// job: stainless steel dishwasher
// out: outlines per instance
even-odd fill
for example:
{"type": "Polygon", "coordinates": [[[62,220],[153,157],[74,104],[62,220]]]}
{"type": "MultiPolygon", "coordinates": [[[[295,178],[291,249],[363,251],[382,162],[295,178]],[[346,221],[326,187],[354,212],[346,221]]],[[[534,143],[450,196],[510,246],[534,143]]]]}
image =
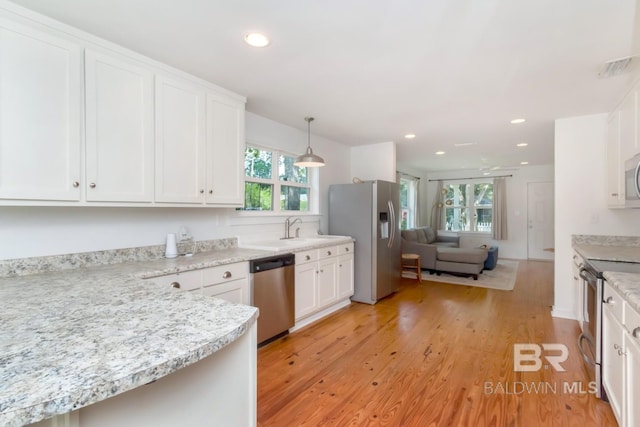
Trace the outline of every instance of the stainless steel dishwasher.
{"type": "Polygon", "coordinates": [[[294,326],[295,321],[294,317],[295,291],[294,285],[295,277],[294,265],[296,257],[292,254],[283,254],[250,261],[251,285],[252,305],[259,308],[259,316],[257,324],[257,337],[258,345],[267,343],[288,333],[288,329],[294,326]]]}

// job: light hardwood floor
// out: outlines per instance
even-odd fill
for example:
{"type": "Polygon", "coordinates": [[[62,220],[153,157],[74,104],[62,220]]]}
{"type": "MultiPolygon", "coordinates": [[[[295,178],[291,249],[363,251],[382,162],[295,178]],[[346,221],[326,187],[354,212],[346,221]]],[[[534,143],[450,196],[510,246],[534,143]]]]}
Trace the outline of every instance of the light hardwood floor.
{"type": "Polygon", "coordinates": [[[610,406],[588,393],[588,379],[576,344],[580,329],[576,321],[552,318],[550,312],[553,288],[553,262],[521,261],[514,291],[501,291],[432,282],[403,279],[400,291],[373,306],[355,303],[324,319],[258,350],[258,426],[372,425],[405,426],[616,426],[610,406]],[[514,372],[513,347],[515,343],[562,343],[568,346],[569,358],[562,365],[567,372],[557,372],[550,365],[537,372],[514,372]]]}

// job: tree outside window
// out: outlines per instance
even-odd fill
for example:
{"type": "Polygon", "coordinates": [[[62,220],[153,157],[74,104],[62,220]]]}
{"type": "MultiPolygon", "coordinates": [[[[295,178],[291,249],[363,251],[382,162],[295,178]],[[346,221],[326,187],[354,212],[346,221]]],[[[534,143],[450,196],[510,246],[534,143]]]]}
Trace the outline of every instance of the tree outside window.
{"type": "Polygon", "coordinates": [[[243,210],[252,211],[310,211],[310,204],[311,186],[309,182],[309,169],[294,166],[295,157],[277,151],[248,146],[245,150],[245,202],[243,210]],[[277,159],[277,177],[274,168],[274,159],[277,159]]]}
{"type": "Polygon", "coordinates": [[[491,232],[492,222],[493,198],[493,183],[457,183],[455,184],[446,184],[442,186],[446,191],[444,198],[444,205],[445,229],[453,231],[472,231],[491,232]]]}

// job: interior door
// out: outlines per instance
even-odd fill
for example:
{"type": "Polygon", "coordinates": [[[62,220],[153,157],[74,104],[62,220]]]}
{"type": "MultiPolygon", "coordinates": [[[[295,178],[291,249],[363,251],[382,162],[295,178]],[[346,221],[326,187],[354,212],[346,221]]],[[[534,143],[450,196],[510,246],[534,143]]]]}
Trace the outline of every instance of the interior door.
{"type": "Polygon", "coordinates": [[[528,233],[527,237],[528,243],[528,259],[554,260],[554,188],[552,182],[533,182],[527,184],[527,195],[528,199],[527,208],[528,233]]]}

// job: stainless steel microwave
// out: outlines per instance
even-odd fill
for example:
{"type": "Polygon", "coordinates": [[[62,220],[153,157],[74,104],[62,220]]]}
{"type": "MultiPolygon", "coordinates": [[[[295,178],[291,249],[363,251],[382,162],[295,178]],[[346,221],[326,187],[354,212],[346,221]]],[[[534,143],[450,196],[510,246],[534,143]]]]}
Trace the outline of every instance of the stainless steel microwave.
{"type": "Polygon", "coordinates": [[[630,208],[640,208],[640,154],[638,154],[625,162],[625,207],[630,208]]]}

